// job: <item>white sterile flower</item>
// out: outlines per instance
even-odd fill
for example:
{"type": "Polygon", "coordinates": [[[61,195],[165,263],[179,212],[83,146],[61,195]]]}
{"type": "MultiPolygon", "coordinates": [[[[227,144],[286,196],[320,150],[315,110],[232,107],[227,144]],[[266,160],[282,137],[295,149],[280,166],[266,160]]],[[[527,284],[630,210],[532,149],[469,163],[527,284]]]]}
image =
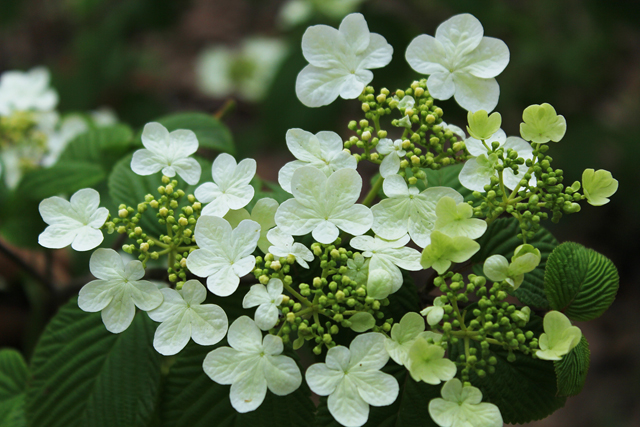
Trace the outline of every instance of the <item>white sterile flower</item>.
{"type": "Polygon", "coordinates": [[[341,424],[347,427],[359,427],[366,423],[369,413],[369,405],[378,406],[387,406],[394,402],[398,396],[399,388],[397,380],[392,376],[379,370],[387,363],[389,356],[384,346],[385,338],[382,334],[372,332],[357,336],[351,343],[349,348],[338,346],[329,349],[326,358],[326,363],[317,363],[310,366],[306,373],[306,380],[311,390],[321,396],[328,396],[328,408],[332,416],[341,424]]]}
{"type": "Polygon", "coordinates": [[[43,247],[57,249],[71,245],[75,251],[85,251],[93,249],[102,243],[104,237],[100,229],[107,219],[109,212],[105,207],[99,207],[100,195],[96,190],[88,188],[77,191],[68,201],[56,196],[45,199],[39,204],[39,212],[48,226],[39,236],[38,242],[43,247]]]}
{"type": "Polygon", "coordinates": [[[473,218],[473,208],[465,202],[456,204],[456,201],[449,197],[442,197],[436,206],[436,221],[434,231],[439,231],[451,237],[463,236],[472,239],[476,239],[482,236],[487,229],[487,225],[486,221],[477,218],[473,218]]]}
{"type": "Polygon", "coordinates": [[[217,156],[212,165],[212,171],[213,183],[209,182],[200,185],[195,191],[195,196],[201,203],[209,203],[202,209],[202,215],[223,217],[230,209],[240,209],[247,205],[253,197],[255,192],[254,188],[249,184],[255,175],[257,166],[255,160],[251,159],[245,159],[238,163],[230,154],[222,153],[217,156]]]}
{"type": "Polygon", "coordinates": [[[299,74],[296,81],[296,93],[301,102],[308,107],[318,107],[330,104],[339,96],[345,99],[353,99],[358,97],[366,86],[373,78],[373,73],[369,70],[386,66],[391,60],[393,49],[381,35],[369,32],[367,24],[362,14],[354,13],[345,17],[338,30],[325,25],[317,25],[307,28],[302,39],[302,51],[309,64],[299,74]]]}
{"type": "Polygon", "coordinates": [[[416,381],[422,381],[432,385],[436,385],[443,381],[447,381],[453,378],[457,371],[455,363],[446,357],[444,348],[438,344],[429,342],[423,337],[417,337],[410,349],[408,355],[407,367],[412,378],[416,381]]]}
{"type": "Polygon", "coordinates": [[[231,384],[230,395],[231,404],[239,412],[243,413],[255,410],[263,403],[268,388],[273,393],[279,396],[287,395],[298,389],[302,381],[302,377],[299,369],[294,360],[281,354],[284,348],[281,337],[273,335],[266,335],[263,340],[261,331],[249,317],[241,316],[230,326],[227,337],[230,347],[221,347],[214,350],[205,357],[203,364],[204,371],[211,379],[217,383],[225,385],[231,384]]]}
{"type": "Polygon", "coordinates": [[[152,283],[142,279],[145,272],[141,262],[136,260],[132,261],[125,265],[121,256],[115,250],[102,248],[95,250],[90,259],[90,271],[99,280],[94,280],[86,284],[79,292],[78,305],[83,311],[92,312],[101,311],[103,321],[107,330],[113,333],[119,333],[127,329],[135,316],[135,307],[147,311],[157,308],[163,301],[163,293],[152,283]]]}
{"type": "Polygon", "coordinates": [[[446,382],[441,391],[442,397],[433,399],[429,402],[429,413],[434,422],[441,427],[503,427],[503,420],[498,407],[492,403],[482,402],[482,393],[478,388],[468,385],[464,387],[459,379],[455,378],[446,382]]]}
{"type": "Polygon", "coordinates": [[[397,174],[400,168],[401,158],[405,157],[407,151],[403,149],[403,141],[400,139],[393,141],[387,138],[382,138],[375,147],[377,151],[385,156],[380,166],[380,173],[383,178],[386,178],[392,175],[397,174]]]}
{"type": "Polygon", "coordinates": [[[237,210],[231,210],[223,217],[230,223],[232,228],[236,228],[240,222],[246,219],[250,219],[258,223],[261,227],[260,238],[258,241],[258,246],[263,253],[268,253],[271,244],[267,238],[267,234],[275,225],[275,214],[279,205],[277,201],[271,198],[262,198],[256,202],[252,210],[251,214],[244,208],[237,210]]]}
{"type": "Polygon", "coordinates": [[[314,239],[319,243],[329,244],[335,241],[339,235],[339,229],[353,235],[361,235],[369,230],[373,221],[373,217],[368,207],[360,204],[355,204],[360,194],[362,186],[362,178],[354,169],[341,169],[335,172],[328,178],[323,172],[313,167],[302,167],[294,172],[292,180],[292,192],[295,198],[287,200],[281,204],[276,213],[275,219],[278,226],[282,231],[295,236],[307,234],[311,232],[314,239]]]}
{"type": "Polygon", "coordinates": [[[195,133],[190,130],[181,129],[170,132],[160,123],[152,122],[145,125],[141,138],[145,149],[136,150],[131,161],[131,168],[136,174],[144,176],[153,174],[162,171],[163,175],[173,177],[177,174],[189,184],[193,185],[198,183],[201,173],[201,165],[194,159],[189,157],[197,151],[198,143],[195,133]]]}
{"type": "Polygon", "coordinates": [[[255,265],[255,258],[252,254],[256,247],[261,227],[256,222],[249,220],[244,220],[234,230],[224,218],[209,216],[201,216],[196,223],[194,235],[199,248],[189,254],[186,261],[188,269],[194,274],[200,277],[207,277],[207,287],[213,293],[219,296],[227,296],[232,294],[237,288],[241,277],[250,273],[255,265]]]}
{"type": "Polygon", "coordinates": [[[205,287],[197,280],[190,280],[185,283],[180,291],[169,288],[161,289],[164,300],[160,306],[148,312],[149,317],[156,322],[162,322],[155,331],[153,346],[162,355],[174,355],[181,351],[187,344],[191,338],[199,345],[212,345],[218,343],[227,334],[228,320],[226,314],[222,308],[214,304],[202,304],[205,300],[207,295],[205,287]]]}
{"type": "Polygon", "coordinates": [[[287,257],[291,255],[295,257],[296,262],[304,268],[309,268],[308,263],[314,260],[314,254],[305,246],[301,243],[297,243],[291,235],[283,232],[280,228],[277,227],[270,230],[267,235],[267,240],[273,244],[267,250],[276,257],[287,257]]]}
{"type": "Polygon", "coordinates": [[[572,326],[571,322],[566,315],[558,311],[550,311],[544,316],[543,323],[544,330],[539,339],[539,345],[540,349],[536,351],[536,356],[541,359],[548,360],[561,360],[563,356],[569,353],[580,341],[582,337],[582,331],[576,326],[572,326]]]}
{"type": "Polygon", "coordinates": [[[259,284],[252,285],[249,291],[245,296],[242,304],[245,309],[254,307],[258,307],[255,313],[255,323],[262,330],[267,331],[275,326],[278,320],[278,306],[283,302],[283,284],[281,280],[276,278],[271,278],[266,286],[259,284]]]}
{"type": "Polygon", "coordinates": [[[72,140],[77,136],[89,130],[89,126],[85,118],[79,115],[70,115],[60,120],[58,129],[50,132],[47,136],[47,152],[41,160],[41,164],[46,167],[53,165],[57,160],[68,144],[72,140]]]}
{"type": "Polygon", "coordinates": [[[504,70],[509,61],[509,50],[505,43],[498,39],[483,36],[484,31],[482,25],[472,14],[459,14],[449,19],[438,26],[435,37],[424,35],[417,36],[408,46],[406,52],[406,60],[416,72],[429,75],[427,86],[429,92],[435,99],[446,100],[454,96],[459,105],[469,111],[485,110],[491,112],[497,104],[499,96],[499,85],[494,78],[504,70]]]}
{"type": "Polygon", "coordinates": [[[367,281],[369,274],[369,264],[370,260],[364,258],[360,253],[356,253],[353,258],[347,260],[347,272],[344,274],[359,285],[363,285],[367,283],[367,281]]]}
{"type": "Polygon", "coordinates": [[[9,115],[16,111],[31,111],[46,112],[55,109],[58,102],[58,95],[55,89],[49,87],[50,79],[49,71],[43,67],[36,67],[27,72],[13,71],[4,72],[0,77],[0,115],[9,115]]]}
{"type": "Polygon", "coordinates": [[[385,347],[391,358],[400,365],[408,366],[409,362],[409,351],[417,339],[421,337],[427,340],[431,338],[436,342],[442,338],[442,335],[432,332],[425,332],[425,327],[424,318],[417,313],[413,312],[409,312],[402,317],[399,323],[394,324],[390,333],[390,338],[385,338],[385,347]]]}
{"type": "Polygon", "coordinates": [[[463,197],[456,191],[448,187],[431,187],[421,192],[415,187],[409,187],[402,176],[393,175],[385,179],[383,186],[383,191],[388,198],[373,206],[371,210],[374,216],[373,231],[382,238],[390,240],[399,239],[408,232],[411,238],[419,247],[426,247],[430,241],[430,235],[435,226],[436,218],[435,208],[440,199],[447,196],[452,198],[458,203],[463,202],[463,197]]]}
{"type": "Polygon", "coordinates": [[[322,131],[315,134],[299,129],[291,129],[287,131],[286,138],[287,147],[297,160],[285,164],[280,170],[278,176],[278,181],[281,187],[286,191],[291,193],[291,180],[294,172],[299,168],[305,166],[312,166],[324,172],[327,177],[337,170],[345,168],[356,169],[357,163],[355,157],[343,150],[344,147],[342,139],[338,134],[330,131],[322,131]]]}
{"type": "MultiPolygon", "coordinates": [[[[464,165],[459,175],[460,183],[465,187],[473,191],[485,192],[484,186],[490,184],[492,176],[498,176],[495,166],[501,162],[495,154],[489,154],[489,150],[478,140],[470,137],[465,140],[465,144],[470,154],[477,157],[470,158],[464,165]]],[[[518,153],[518,156],[525,160],[533,160],[533,150],[530,144],[518,137],[506,137],[506,134],[501,129],[487,140],[487,145],[491,148],[491,142],[496,141],[500,143],[500,147],[504,150],[506,156],[508,149],[512,149],[518,153]]],[[[517,186],[523,178],[528,168],[524,164],[519,166],[518,171],[516,175],[510,167],[503,170],[503,182],[506,187],[513,190],[517,186]]],[[[532,175],[529,181],[530,185],[535,185],[537,179],[532,175]]]]}
{"type": "Polygon", "coordinates": [[[531,245],[524,244],[517,247],[510,262],[503,256],[498,254],[493,255],[486,259],[483,268],[483,272],[487,278],[495,282],[505,281],[509,284],[516,290],[523,282],[525,273],[533,271],[539,264],[541,260],[541,254],[539,250],[531,245]]]}
{"type": "MultiPolygon", "coordinates": [[[[401,269],[412,271],[417,271],[421,270],[420,259],[421,254],[416,250],[405,246],[410,240],[408,235],[404,235],[400,239],[394,240],[385,240],[377,236],[373,237],[369,236],[358,236],[351,239],[350,244],[353,248],[363,251],[362,255],[370,260],[369,268],[371,271],[379,269],[385,270],[390,276],[389,289],[392,294],[401,288],[403,281],[401,269]]],[[[372,295],[368,295],[377,299],[384,299],[388,295],[372,295]]]]}
{"type": "Polygon", "coordinates": [[[442,319],[444,315],[444,308],[445,304],[440,297],[436,297],[433,302],[433,306],[427,307],[420,312],[421,315],[426,317],[427,322],[430,326],[434,326],[438,324],[442,319]]]}

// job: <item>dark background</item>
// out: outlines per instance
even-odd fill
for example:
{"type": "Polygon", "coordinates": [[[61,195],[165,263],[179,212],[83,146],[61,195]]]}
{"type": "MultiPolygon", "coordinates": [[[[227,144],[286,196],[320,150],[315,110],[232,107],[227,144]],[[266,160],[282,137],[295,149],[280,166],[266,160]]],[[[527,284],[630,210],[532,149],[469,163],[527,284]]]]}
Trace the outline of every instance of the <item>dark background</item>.
{"type": "MultiPolygon", "coordinates": [[[[382,34],[395,49],[391,65],[375,72],[374,87],[406,88],[417,76],[404,61],[404,50],[413,37],[425,33],[433,35],[438,24],[456,13],[471,12],[483,23],[486,35],[505,40],[511,52],[511,63],[499,77],[501,95],[498,107],[507,135],[517,135],[523,109],[530,104],[548,102],[567,119],[567,134],[559,144],[551,143],[554,166],[564,169],[568,184],[580,179],[583,168],[609,169],[621,184],[611,203],[598,208],[585,204],[581,213],[563,219],[559,225],[545,224],[560,241],[577,241],[610,257],[619,268],[621,282],[617,300],[601,319],[580,325],[592,348],[591,369],[583,393],[568,400],[566,407],[535,426],[640,426],[640,331],[637,314],[640,306],[639,273],[640,201],[636,194],[640,161],[640,6],[637,1],[555,0],[518,1],[436,0],[370,0],[360,5],[371,30],[382,34]]],[[[167,112],[199,110],[214,114],[226,101],[202,95],[195,83],[194,63],[204,47],[215,45],[237,46],[246,35],[282,36],[291,46],[291,53],[281,67],[265,101],[257,104],[240,103],[224,120],[234,134],[240,156],[257,158],[259,175],[275,181],[278,168],[291,159],[284,142],[285,130],[296,126],[311,131],[332,130],[348,137],[347,121],[360,118],[357,102],[340,102],[318,109],[307,109],[295,98],[294,78],[306,63],[300,53],[300,39],[307,25],[321,23],[336,26],[340,23],[317,13],[307,24],[284,31],[276,23],[282,0],[0,0],[0,71],[46,65],[52,72],[53,84],[60,96],[60,112],[84,111],[103,106],[111,107],[123,122],[138,127],[167,112]]],[[[41,310],[37,289],[18,263],[0,254],[0,346],[18,347],[28,354],[51,310],[41,310]]],[[[52,275],[61,294],[69,281],[65,253],[48,254],[20,251],[20,258],[36,270],[53,263],[52,275]]],[[[464,126],[465,114],[453,100],[441,102],[447,122],[464,126]]]]}

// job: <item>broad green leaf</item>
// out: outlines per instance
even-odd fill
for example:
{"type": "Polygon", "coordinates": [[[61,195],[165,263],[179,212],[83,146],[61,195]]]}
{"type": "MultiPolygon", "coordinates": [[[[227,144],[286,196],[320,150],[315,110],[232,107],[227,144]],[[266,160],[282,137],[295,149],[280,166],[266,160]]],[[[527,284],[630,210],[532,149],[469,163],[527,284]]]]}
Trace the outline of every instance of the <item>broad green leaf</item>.
{"type": "Polygon", "coordinates": [[[16,191],[17,193],[30,199],[39,201],[45,198],[62,194],[70,195],[83,188],[92,187],[107,177],[103,166],[87,161],[60,161],[50,168],[38,169],[30,172],[24,175],[16,191]]]}
{"type": "Polygon", "coordinates": [[[558,393],[561,396],[573,396],[579,394],[583,387],[586,379],[590,362],[590,353],[588,341],[583,335],[580,343],[572,349],[570,353],[564,356],[561,361],[554,362],[557,377],[558,393]]]}
{"type": "Polygon", "coordinates": [[[179,129],[186,129],[191,130],[196,134],[200,147],[231,154],[235,154],[235,149],[231,133],[228,128],[217,119],[211,115],[197,112],[187,112],[168,115],[155,120],[167,128],[170,132],[179,129]]]}
{"type": "Polygon", "coordinates": [[[544,288],[552,308],[562,312],[573,320],[585,321],[597,318],[604,313],[614,300],[619,286],[619,276],[616,268],[610,260],[597,252],[572,242],[565,242],[556,248],[549,257],[544,277],[544,288]]]}
{"type": "Polygon", "coordinates": [[[417,312],[421,309],[420,304],[420,300],[418,294],[417,289],[411,276],[408,272],[401,270],[403,275],[403,283],[400,289],[396,292],[388,296],[389,301],[389,305],[385,307],[382,307],[382,311],[385,315],[385,319],[389,318],[393,318],[394,322],[400,322],[401,318],[409,311],[417,312]]]}
{"type": "Polygon", "coordinates": [[[0,425],[4,427],[11,427],[26,426],[26,422],[24,406],[25,392],[28,374],[28,368],[21,354],[15,350],[11,349],[4,349],[0,351],[0,425]]]}
{"type": "MultiPolygon", "coordinates": [[[[162,185],[161,172],[148,176],[140,176],[134,173],[130,168],[132,153],[116,163],[108,180],[109,193],[116,206],[123,203],[136,209],[139,203],[144,202],[146,194],[153,194],[157,200],[160,196],[157,191],[158,187],[162,185]]],[[[156,215],[159,210],[149,208],[142,216],[140,225],[145,232],[157,236],[167,233],[166,225],[159,224],[156,215]]],[[[180,206],[176,211],[179,212],[180,207],[187,204],[186,195],[193,194],[198,185],[187,185],[180,177],[175,176],[179,183],[176,189],[182,189],[185,193],[185,197],[182,198],[180,206]]],[[[211,164],[206,160],[196,157],[202,168],[200,183],[211,181],[211,164]]]]}
{"type": "MultiPolygon", "coordinates": [[[[549,303],[544,291],[544,273],[547,259],[552,251],[558,244],[557,240],[545,228],[541,227],[532,238],[526,241],[541,251],[541,263],[531,272],[525,274],[523,284],[513,293],[523,304],[544,309],[549,309],[549,303]]],[[[499,219],[491,223],[483,236],[477,240],[481,247],[480,251],[470,260],[475,264],[474,268],[475,274],[482,274],[482,264],[490,255],[499,254],[511,259],[516,248],[522,244],[522,240],[516,237],[521,230],[518,222],[514,217],[499,219]]]]}
{"type": "Polygon", "coordinates": [[[159,394],[161,356],[153,349],[152,342],[156,324],[144,313],[139,312],[127,330],[120,334],[113,334],[107,331],[102,322],[100,313],[85,313],[78,308],[76,299],[71,299],[50,322],[36,347],[31,364],[31,375],[27,391],[26,408],[29,427],[81,427],[146,426],[153,412],[159,394]]]}
{"type": "Polygon", "coordinates": [[[132,142],[132,131],[127,125],[119,124],[114,126],[95,128],[79,135],[70,142],[60,156],[59,161],[85,161],[100,164],[108,171],[118,159],[122,157],[130,147],[132,142]]]}
{"type": "MultiPolygon", "coordinates": [[[[400,388],[398,397],[390,406],[378,407],[370,406],[370,412],[368,420],[364,427],[436,427],[428,412],[428,404],[431,399],[440,397],[441,384],[436,386],[413,380],[405,368],[390,361],[382,370],[387,373],[393,375],[398,381],[400,388]]],[[[328,409],[326,397],[321,397],[314,427],[340,427],[341,425],[333,418],[328,409]]]]}
{"type": "MultiPolygon", "coordinates": [[[[307,427],[313,423],[314,412],[315,408],[310,398],[310,393],[304,382],[300,389],[289,395],[280,397],[268,391],[265,400],[259,408],[254,411],[243,414],[238,413],[231,405],[229,397],[230,386],[216,384],[203,371],[202,364],[205,357],[215,346],[203,347],[190,342],[184,350],[179,353],[165,380],[162,398],[159,405],[160,416],[164,427],[207,427],[214,426],[237,427],[307,427]]],[[[225,340],[222,345],[227,345],[225,340]]]]}
{"type": "Polygon", "coordinates": [[[11,244],[22,247],[41,248],[38,244],[38,235],[45,229],[46,225],[40,216],[38,209],[38,205],[39,201],[26,199],[21,197],[16,193],[12,193],[0,206],[0,235],[11,244]]]}
{"type": "MultiPolygon", "coordinates": [[[[516,359],[513,363],[507,361],[508,352],[491,345],[490,350],[491,356],[496,356],[495,374],[488,374],[483,378],[479,378],[474,372],[470,376],[470,381],[472,385],[479,388],[483,395],[483,400],[498,405],[505,423],[516,424],[521,424],[544,418],[565,405],[566,397],[557,396],[558,391],[556,377],[553,362],[536,359],[515,351],[516,359]]],[[[456,360],[459,354],[464,354],[464,343],[461,339],[458,344],[450,347],[449,359],[456,360]]],[[[476,341],[471,340],[471,344],[480,350],[479,346],[476,341]]]]}

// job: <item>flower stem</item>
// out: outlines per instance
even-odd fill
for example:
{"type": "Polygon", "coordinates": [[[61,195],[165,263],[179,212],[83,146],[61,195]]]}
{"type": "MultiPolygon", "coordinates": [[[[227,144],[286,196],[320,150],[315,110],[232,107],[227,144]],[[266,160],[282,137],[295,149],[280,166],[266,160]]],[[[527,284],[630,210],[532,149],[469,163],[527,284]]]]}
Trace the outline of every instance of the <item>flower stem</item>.
{"type": "Polygon", "coordinates": [[[365,198],[362,202],[362,204],[368,207],[370,207],[382,186],[384,179],[381,175],[378,178],[365,198]]]}
{"type": "Polygon", "coordinates": [[[290,286],[283,282],[283,287],[289,292],[297,299],[303,304],[307,306],[308,307],[312,307],[313,305],[310,301],[301,295],[290,286]]]}

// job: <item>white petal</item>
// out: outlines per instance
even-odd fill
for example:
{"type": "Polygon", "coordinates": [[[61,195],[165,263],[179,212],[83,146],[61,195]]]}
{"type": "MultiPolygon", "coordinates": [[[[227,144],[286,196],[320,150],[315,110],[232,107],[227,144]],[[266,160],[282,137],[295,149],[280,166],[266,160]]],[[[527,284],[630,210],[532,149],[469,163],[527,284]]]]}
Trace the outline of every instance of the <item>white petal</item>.
{"type": "Polygon", "coordinates": [[[495,108],[498,102],[500,91],[498,83],[494,78],[486,79],[479,78],[463,72],[455,72],[453,75],[456,89],[455,94],[455,99],[461,107],[469,111],[474,112],[479,110],[483,110],[490,112],[495,108]]]}
{"type": "Polygon", "coordinates": [[[330,69],[318,68],[312,65],[307,65],[298,75],[296,82],[296,94],[301,102],[308,107],[318,107],[329,104],[335,100],[340,94],[345,82],[352,76],[345,69],[330,69]]]}
{"type": "Polygon", "coordinates": [[[299,160],[306,162],[312,162],[318,159],[322,155],[317,137],[311,133],[298,128],[288,130],[285,137],[287,146],[291,153],[299,160]]]}
{"type": "Polygon", "coordinates": [[[358,68],[374,69],[383,67],[389,64],[392,58],[393,51],[393,47],[388,43],[384,37],[376,33],[371,33],[370,36],[368,48],[360,55],[362,58],[358,68]]]}
{"type": "Polygon", "coordinates": [[[397,175],[393,175],[383,180],[383,190],[385,195],[390,198],[395,197],[408,196],[409,192],[408,187],[403,177],[397,175]]]}
{"type": "Polygon", "coordinates": [[[138,175],[144,176],[151,175],[160,171],[166,166],[166,162],[163,162],[158,156],[158,155],[146,149],[142,149],[135,151],[131,161],[131,170],[138,175]]]}
{"type": "Polygon", "coordinates": [[[245,413],[257,409],[262,403],[266,395],[267,387],[267,382],[263,374],[260,369],[260,364],[256,363],[251,369],[245,372],[237,378],[231,386],[230,395],[231,404],[239,413],[245,413]]]}
{"type": "Polygon", "coordinates": [[[164,288],[160,290],[163,296],[163,302],[155,309],[151,310],[147,313],[151,319],[157,322],[163,322],[187,309],[187,305],[185,301],[178,291],[170,288],[164,288]]]}
{"type": "Polygon", "coordinates": [[[197,187],[194,193],[195,197],[202,203],[208,203],[221,196],[222,193],[219,187],[215,183],[207,182],[197,187]]]}
{"type": "Polygon", "coordinates": [[[339,234],[339,230],[333,222],[327,221],[322,221],[313,229],[312,234],[313,238],[317,241],[324,244],[329,244],[334,242],[338,238],[339,234]]]}
{"type": "Polygon", "coordinates": [[[246,316],[241,316],[233,322],[229,329],[227,337],[230,346],[237,350],[250,353],[260,353],[262,350],[262,333],[253,320],[246,316]]]}
{"type": "Polygon", "coordinates": [[[271,392],[279,396],[287,395],[293,392],[300,387],[302,380],[302,376],[298,367],[294,360],[289,357],[282,355],[273,356],[268,355],[264,357],[263,368],[268,387],[271,392]]]}
{"type": "Polygon", "coordinates": [[[145,311],[153,310],[158,307],[163,301],[163,295],[155,284],[148,281],[140,280],[138,281],[129,281],[131,299],[138,308],[145,311]]]}
{"type": "Polygon", "coordinates": [[[239,261],[243,258],[248,256],[254,252],[257,246],[258,239],[260,238],[260,226],[257,222],[250,220],[244,220],[231,232],[231,238],[232,248],[227,249],[231,259],[235,261],[239,261]]]}
{"type": "Polygon", "coordinates": [[[226,184],[232,181],[234,174],[236,170],[237,166],[236,160],[230,155],[226,153],[220,153],[215,159],[212,165],[212,176],[215,183],[219,186],[223,188],[227,188],[226,184]]]}
{"type": "Polygon", "coordinates": [[[185,158],[195,153],[198,148],[198,141],[194,131],[183,129],[179,129],[171,132],[169,135],[171,154],[173,159],[185,158]]]}
{"type": "Polygon", "coordinates": [[[190,339],[191,335],[191,323],[188,315],[181,313],[170,318],[159,325],[154,335],[153,345],[157,352],[165,356],[177,354],[186,346],[190,339]]]}
{"type": "Polygon", "coordinates": [[[325,363],[317,363],[310,366],[309,367],[306,372],[305,377],[310,389],[315,393],[321,396],[326,396],[334,392],[334,391],[344,376],[344,372],[332,369],[329,369],[325,363]]]}
{"type": "Polygon", "coordinates": [[[380,166],[380,173],[383,178],[387,178],[392,175],[397,174],[400,168],[400,164],[401,162],[399,157],[395,153],[391,153],[384,158],[380,166]]]}
{"type": "Polygon", "coordinates": [[[105,280],[122,280],[121,272],[124,272],[124,264],[121,256],[114,250],[101,248],[94,251],[90,259],[90,271],[97,278],[105,280]]]}
{"type": "Polygon", "coordinates": [[[250,308],[258,306],[262,304],[268,304],[271,302],[271,298],[269,295],[265,286],[261,284],[252,285],[249,291],[245,296],[242,304],[243,308],[250,308]]]}
{"type": "Polygon", "coordinates": [[[172,166],[176,171],[181,178],[184,179],[187,184],[194,185],[198,183],[200,179],[201,173],[201,166],[195,159],[191,158],[184,158],[186,159],[181,159],[172,163],[172,166]]]}
{"type": "Polygon", "coordinates": [[[351,343],[349,348],[351,355],[349,363],[349,369],[353,371],[364,371],[380,369],[386,364],[389,358],[384,346],[384,342],[385,338],[382,334],[374,332],[358,335],[351,343]]]}
{"type": "Polygon", "coordinates": [[[290,193],[292,192],[291,187],[291,180],[294,172],[299,168],[309,164],[302,161],[297,160],[290,162],[286,163],[278,172],[278,182],[282,188],[284,190],[290,193]]]}
{"type": "Polygon", "coordinates": [[[90,312],[95,312],[100,311],[106,307],[111,301],[113,297],[113,286],[109,281],[103,280],[93,280],[82,287],[79,293],[78,301],[78,305],[83,311],[90,312]]]}
{"type": "Polygon", "coordinates": [[[207,279],[207,286],[210,291],[216,295],[224,297],[233,294],[236,290],[239,284],[240,280],[239,276],[235,272],[231,265],[224,267],[210,275],[207,279]]]}
{"type": "Polygon", "coordinates": [[[79,223],[77,215],[71,206],[70,202],[67,201],[58,196],[55,196],[42,200],[39,205],[39,211],[44,221],[48,224],[68,224],[71,226],[77,226],[79,223]]]}
{"type": "Polygon", "coordinates": [[[385,406],[389,405],[395,401],[399,392],[399,385],[397,380],[391,375],[378,371],[368,371],[364,372],[358,371],[350,374],[351,379],[355,382],[358,392],[365,402],[374,406],[385,406]]]}
{"type": "Polygon", "coordinates": [[[347,427],[358,427],[365,424],[369,415],[369,405],[360,397],[355,383],[350,380],[346,375],[343,380],[338,385],[335,391],[328,397],[328,407],[331,414],[339,423],[347,427]]]}
{"type": "Polygon", "coordinates": [[[350,51],[350,47],[345,38],[339,31],[331,27],[324,25],[316,25],[307,28],[302,38],[302,46],[303,56],[312,66],[324,68],[335,68],[344,67],[344,64],[349,61],[349,57],[354,55],[350,51]]]}
{"type": "Polygon", "coordinates": [[[216,253],[220,253],[220,249],[226,246],[231,242],[232,234],[231,225],[225,220],[223,218],[210,216],[201,216],[198,220],[196,224],[194,235],[197,243],[200,248],[206,248],[215,252],[216,253]]]}
{"type": "Polygon", "coordinates": [[[229,347],[220,347],[208,353],[203,362],[203,370],[211,379],[217,383],[225,385],[232,384],[241,375],[249,369],[255,364],[256,355],[244,353],[229,347]]]}
{"type": "Polygon", "coordinates": [[[346,16],[342,21],[339,27],[339,31],[350,46],[350,50],[357,54],[359,54],[365,51],[369,45],[370,41],[370,33],[365,19],[363,15],[359,13],[353,13],[346,16]]]}
{"type": "Polygon", "coordinates": [[[70,245],[74,241],[79,227],[75,224],[55,224],[49,226],[39,235],[38,242],[41,246],[52,249],[59,249],[70,245]]]}
{"type": "Polygon", "coordinates": [[[427,87],[431,95],[436,99],[443,100],[447,100],[456,93],[456,86],[453,74],[448,71],[444,72],[437,72],[430,75],[427,81],[427,87]]]}
{"type": "Polygon", "coordinates": [[[481,43],[484,32],[480,21],[471,14],[465,13],[456,15],[439,25],[436,31],[436,39],[442,43],[445,50],[453,56],[461,56],[469,53],[481,43]]]}
{"type": "Polygon", "coordinates": [[[441,43],[431,36],[427,35],[420,35],[412,40],[406,50],[405,57],[407,61],[414,70],[422,74],[446,73],[449,70],[443,65],[447,63],[445,50],[441,43]]]}
{"type": "Polygon", "coordinates": [[[85,226],[79,229],[71,245],[72,248],[77,251],[87,251],[95,248],[101,244],[104,238],[102,231],[93,228],[88,226],[85,226]]]}
{"type": "Polygon", "coordinates": [[[107,330],[113,333],[120,333],[127,329],[134,317],[135,313],[135,306],[132,300],[126,295],[122,296],[114,295],[114,297],[104,310],[102,310],[102,319],[107,330]]]}
{"type": "Polygon", "coordinates": [[[255,322],[258,327],[263,331],[267,331],[274,327],[278,320],[278,310],[275,304],[270,303],[266,303],[259,306],[256,311],[255,316],[255,322]]]}
{"type": "Polygon", "coordinates": [[[226,334],[228,325],[228,319],[225,312],[220,306],[213,304],[204,304],[191,307],[191,335],[195,343],[203,346],[216,344],[223,339],[226,334]]]}
{"type": "Polygon", "coordinates": [[[464,60],[464,70],[474,76],[481,78],[491,78],[495,77],[505,69],[509,61],[509,50],[506,44],[501,40],[489,37],[483,37],[478,47],[468,54],[464,60]]]}
{"type": "Polygon", "coordinates": [[[464,165],[459,175],[459,181],[464,187],[473,191],[485,192],[484,186],[490,184],[490,179],[495,173],[495,171],[486,168],[480,165],[475,158],[470,158],[464,165]]]}

